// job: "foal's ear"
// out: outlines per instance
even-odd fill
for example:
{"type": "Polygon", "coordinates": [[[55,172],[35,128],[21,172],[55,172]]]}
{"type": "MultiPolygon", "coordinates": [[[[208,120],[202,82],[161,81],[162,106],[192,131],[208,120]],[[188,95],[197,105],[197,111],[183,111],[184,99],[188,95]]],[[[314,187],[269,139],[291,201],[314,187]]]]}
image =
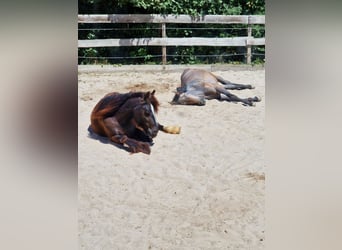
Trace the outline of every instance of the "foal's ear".
{"type": "Polygon", "coordinates": [[[147,101],[149,100],[151,96],[151,92],[149,91],[147,92],[146,92],[144,96],[144,100],[147,101]]]}
{"type": "Polygon", "coordinates": [[[155,90],[154,90],[151,92],[149,91],[145,93],[144,98],[145,101],[150,101],[151,97],[154,96],[155,92],[155,90]]]}

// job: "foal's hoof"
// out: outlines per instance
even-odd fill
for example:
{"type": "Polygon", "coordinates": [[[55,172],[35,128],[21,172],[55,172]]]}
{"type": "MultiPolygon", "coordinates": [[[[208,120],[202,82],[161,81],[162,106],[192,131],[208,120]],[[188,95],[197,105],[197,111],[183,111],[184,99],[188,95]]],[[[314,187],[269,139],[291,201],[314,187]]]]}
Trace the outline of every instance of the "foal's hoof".
{"type": "Polygon", "coordinates": [[[139,152],[141,152],[145,154],[149,154],[151,153],[151,149],[149,143],[147,143],[141,142],[139,145],[139,152]]]}
{"type": "Polygon", "coordinates": [[[255,106],[255,102],[259,102],[261,100],[257,97],[253,97],[255,98],[248,98],[246,103],[245,104],[249,106],[255,106]]]}
{"type": "Polygon", "coordinates": [[[261,97],[259,97],[255,96],[253,99],[254,102],[260,102],[261,101],[261,97]]]}

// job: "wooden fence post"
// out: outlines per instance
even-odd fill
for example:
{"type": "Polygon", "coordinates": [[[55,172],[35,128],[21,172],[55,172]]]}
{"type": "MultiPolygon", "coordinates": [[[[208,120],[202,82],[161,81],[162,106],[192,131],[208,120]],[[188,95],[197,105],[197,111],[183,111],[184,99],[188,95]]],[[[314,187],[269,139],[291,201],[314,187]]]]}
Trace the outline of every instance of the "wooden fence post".
{"type": "MultiPolygon", "coordinates": [[[[162,64],[165,65],[166,65],[167,61],[166,50],[166,46],[162,46],[162,64]]],[[[162,38],[166,38],[166,23],[162,23],[162,38]]]]}
{"type": "MultiPolygon", "coordinates": [[[[251,45],[246,44],[248,45],[246,45],[247,49],[247,55],[246,62],[247,64],[251,64],[252,52],[251,45]]],[[[250,15],[248,18],[247,36],[247,39],[250,39],[252,36],[252,28],[250,22],[250,15]]]]}
{"type": "MultiPolygon", "coordinates": [[[[247,43],[247,62],[245,63],[250,64],[251,64],[252,54],[252,50],[251,45],[248,45],[247,43]]],[[[250,24],[249,24],[247,29],[248,31],[247,30],[248,35],[247,33],[248,38],[246,39],[250,39],[252,35],[252,28],[250,24]]]]}

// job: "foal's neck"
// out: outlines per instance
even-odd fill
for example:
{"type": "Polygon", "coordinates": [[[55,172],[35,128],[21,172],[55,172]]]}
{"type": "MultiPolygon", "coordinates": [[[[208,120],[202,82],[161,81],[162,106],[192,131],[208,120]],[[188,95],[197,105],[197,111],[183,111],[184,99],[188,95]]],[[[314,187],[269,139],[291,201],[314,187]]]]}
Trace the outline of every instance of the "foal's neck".
{"type": "Polygon", "coordinates": [[[116,114],[116,118],[119,122],[120,123],[128,123],[133,117],[133,110],[140,101],[141,98],[134,98],[127,100],[120,108],[116,114]]]}

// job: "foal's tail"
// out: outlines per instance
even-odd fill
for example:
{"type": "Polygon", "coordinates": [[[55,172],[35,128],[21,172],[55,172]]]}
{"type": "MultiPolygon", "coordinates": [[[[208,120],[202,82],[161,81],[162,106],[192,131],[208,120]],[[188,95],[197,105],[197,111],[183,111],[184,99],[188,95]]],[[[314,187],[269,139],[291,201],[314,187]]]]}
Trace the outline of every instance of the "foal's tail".
{"type": "Polygon", "coordinates": [[[159,125],[159,130],[160,130],[166,133],[175,134],[180,134],[181,128],[180,126],[164,126],[160,124],[159,125]]]}

